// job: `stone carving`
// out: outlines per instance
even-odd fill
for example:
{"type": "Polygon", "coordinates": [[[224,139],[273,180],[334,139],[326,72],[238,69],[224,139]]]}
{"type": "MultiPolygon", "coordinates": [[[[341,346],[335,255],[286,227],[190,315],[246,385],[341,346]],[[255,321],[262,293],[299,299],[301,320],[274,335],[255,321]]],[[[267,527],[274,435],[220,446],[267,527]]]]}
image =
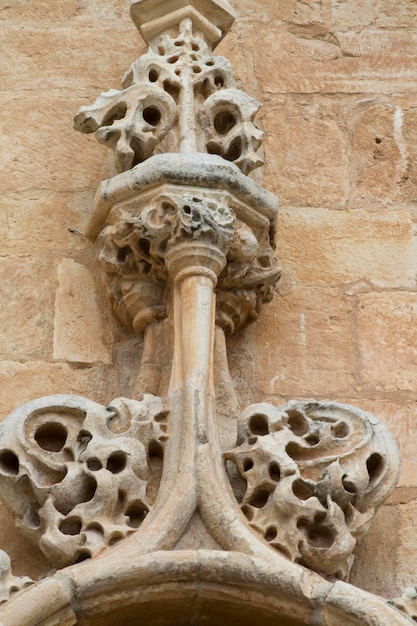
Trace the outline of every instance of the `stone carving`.
{"type": "Polygon", "coordinates": [[[119,398],[106,408],[82,397],[59,395],[39,399],[20,408],[0,425],[0,492],[3,500],[15,516],[20,529],[29,539],[38,544],[45,555],[55,567],[62,567],[98,554],[103,547],[112,545],[139,527],[150,506],[147,490],[149,483],[148,461],[151,455],[163,456],[167,413],[159,398],[147,395],[141,402],[119,398]]]}
{"type": "Polygon", "coordinates": [[[331,403],[291,402],[280,410],[266,403],[251,405],[241,415],[242,432],[240,445],[225,454],[225,458],[234,463],[246,485],[241,502],[241,508],[251,527],[258,531],[270,545],[292,560],[323,574],[347,580],[353,561],[352,553],[357,541],[364,535],[376,510],[390,492],[398,479],[398,453],[394,439],[380,422],[356,408],[331,403]]]}
{"type": "Polygon", "coordinates": [[[0,604],[2,604],[8,600],[10,596],[16,593],[22,589],[34,583],[29,577],[25,576],[20,577],[12,575],[11,568],[11,564],[10,559],[6,552],[0,549],[0,604]]]}
{"type": "Polygon", "coordinates": [[[417,620],[417,592],[416,588],[412,587],[407,587],[403,592],[401,596],[390,601],[390,605],[391,604],[414,621],[415,623],[417,620]]]}
{"type": "Polygon", "coordinates": [[[254,122],[260,103],[235,88],[229,62],[211,53],[234,19],[227,0],[132,0],[132,17],[150,46],[146,54],[133,63],[123,80],[123,89],[103,93],[92,106],[81,108],[75,118],[75,129],[95,133],[98,140],[114,150],[118,174],[100,184],[85,235],[98,245],[114,311],[122,322],[144,337],[144,354],[150,354],[149,337],[166,316],[173,339],[171,376],[162,386],[164,398],[146,394],[141,401],[119,398],[106,407],[76,396],[54,396],[29,403],[11,414],[0,427],[0,494],[22,530],[60,571],[22,591],[0,608],[0,622],[3,626],[90,623],[136,623],[139,615],[150,616],[150,623],[168,623],[179,606],[197,624],[227,620],[229,608],[244,624],[282,622],[295,624],[350,624],[369,623],[405,625],[409,620],[382,600],[335,579],[348,579],[354,545],[367,529],[374,512],[394,487],[400,466],[396,444],[377,420],[350,406],[309,402],[290,403],[281,410],[266,404],[252,405],[243,412],[235,448],[222,453],[215,405],[214,342],[257,318],[262,304],[270,300],[280,272],[275,256],[278,200],[246,175],[263,163],[258,153],[263,135],[254,122]]]}
{"type": "Polygon", "coordinates": [[[80,108],[75,118],[75,129],[85,133],[95,132],[97,140],[113,149],[115,153],[117,170],[121,172],[127,170],[144,161],[157,150],[164,151],[197,152],[217,154],[234,163],[246,174],[264,163],[256,152],[261,145],[263,133],[253,122],[260,105],[257,101],[235,88],[230,64],[225,58],[212,55],[211,46],[200,34],[194,34],[192,19],[186,18],[180,22],[178,34],[175,38],[164,32],[149,48],[148,52],[132,64],[122,81],[123,90],[111,90],[99,96],[93,105],[80,108]]]}

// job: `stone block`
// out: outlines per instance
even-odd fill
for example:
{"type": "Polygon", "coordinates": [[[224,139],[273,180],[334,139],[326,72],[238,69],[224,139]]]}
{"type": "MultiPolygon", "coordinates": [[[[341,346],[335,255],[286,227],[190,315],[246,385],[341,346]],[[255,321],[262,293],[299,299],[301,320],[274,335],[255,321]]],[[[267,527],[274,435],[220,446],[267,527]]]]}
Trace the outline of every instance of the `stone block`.
{"type": "Polygon", "coordinates": [[[417,293],[391,291],[387,292],[362,294],[358,299],[359,303],[357,321],[359,348],[362,367],[361,373],[365,386],[378,390],[383,390],[388,392],[415,391],[417,378],[417,293]]]}
{"type": "Polygon", "coordinates": [[[408,166],[407,149],[403,136],[403,116],[402,109],[389,104],[381,104],[365,101],[359,104],[351,119],[352,164],[355,172],[354,191],[351,200],[353,204],[362,202],[367,200],[373,202],[380,200],[390,202],[401,199],[401,184],[406,175],[408,166]]]}
{"type": "Polygon", "coordinates": [[[403,27],[408,28],[415,20],[417,16],[417,6],[412,2],[398,2],[398,0],[376,0],[369,2],[366,0],[353,0],[348,3],[344,0],[331,0],[332,28],[343,28],[341,29],[370,27],[375,28],[399,28],[403,27]]]}
{"type": "Polygon", "coordinates": [[[3,253],[17,253],[27,246],[29,241],[31,254],[35,254],[41,257],[48,251],[65,249],[70,250],[83,250],[88,245],[81,235],[71,231],[72,228],[81,233],[85,224],[88,212],[93,203],[95,189],[75,192],[66,192],[29,189],[25,192],[15,191],[3,194],[0,199],[0,210],[2,217],[0,224],[0,240],[3,253]]]}
{"type": "Polygon", "coordinates": [[[104,317],[103,312],[99,307],[94,280],[92,275],[88,268],[68,258],[64,258],[58,267],[58,288],[56,293],[53,355],[55,359],[63,359],[71,362],[88,363],[100,362],[105,363],[111,363],[111,356],[110,341],[111,333],[109,319],[104,317]]]}
{"type": "Polygon", "coordinates": [[[0,364],[0,386],[3,391],[0,401],[0,417],[3,418],[19,406],[41,396],[64,393],[69,394],[81,395],[98,402],[106,404],[118,394],[115,388],[113,377],[109,373],[107,369],[99,366],[83,367],[79,368],[63,363],[54,363],[42,361],[33,361],[22,363],[4,360],[0,364]]]}
{"type": "MultiPolygon", "coordinates": [[[[234,3],[234,7],[238,16],[238,20],[248,19],[268,24],[273,21],[276,22],[276,28],[280,26],[287,29],[308,31],[312,34],[322,33],[327,31],[330,23],[330,8],[328,2],[301,2],[298,0],[257,0],[250,2],[240,0],[234,3]]],[[[258,28],[263,28],[260,24],[258,28]]]]}
{"type": "Polygon", "coordinates": [[[264,85],[265,94],[293,93],[298,94],[320,93],[331,94],[369,94],[390,94],[415,90],[414,78],[417,64],[417,55],[411,56],[393,55],[389,52],[378,53],[356,57],[343,56],[340,46],[326,41],[301,39],[287,33],[277,32],[273,29],[263,30],[258,29],[257,39],[254,51],[254,60],[259,81],[264,85]]]}
{"type": "Polygon", "coordinates": [[[297,281],[301,283],[336,285],[343,283],[347,284],[360,281],[383,288],[415,288],[417,272],[417,239],[411,210],[406,207],[397,210],[371,211],[357,209],[351,210],[330,210],[322,208],[307,208],[281,206],[278,227],[279,238],[277,252],[280,263],[283,267],[293,270],[297,281]]]}
{"type": "Polygon", "coordinates": [[[72,128],[73,115],[77,108],[83,101],[77,93],[65,94],[58,91],[38,91],[37,93],[14,92],[0,97],[0,127],[2,131],[3,150],[0,159],[1,166],[4,173],[0,182],[1,193],[21,193],[36,189],[47,189],[62,193],[83,189],[95,189],[99,181],[113,173],[112,164],[112,156],[106,148],[97,144],[94,137],[80,137],[72,128]],[[13,109],[13,125],[10,124],[10,113],[13,109]]]}
{"type": "Polygon", "coordinates": [[[398,534],[399,545],[396,562],[396,578],[397,588],[402,591],[404,588],[416,585],[416,568],[415,568],[417,548],[416,520],[417,512],[417,499],[406,504],[398,505],[399,515],[399,525],[390,531],[398,534]]]}
{"type": "Polygon", "coordinates": [[[0,309],[0,355],[4,358],[13,358],[20,359],[30,357],[50,356],[51,351],[51,340],[53,313],[53,304],[55,285],[54,266],[50,259],[46,258],[37,259],[24,255],[0,258],[0,298],[2,305],[0,309]]]}
{"type": "Polygon", "coordinates": [[[316,105],[307,102],[298,106],[282,106],[277,107],[272,104],[266,104],[263,111],[263,121],[266,133],[265,150],[265,158],[267,165],[264,181],[265,186],[278,195],[282,204],[293,204],[331,206],[339,206],[345,204],[349,191],[348,147],[346,133],[339,125],[337,119],[322,118],[317,114],[316,105]]]}
{"type": "Polygon", "coordinates": [[[398,564],[398,554],[400,538],[398,534],[400,522],[400,514],[397,506],[383,506],[377,513],[372,521],[371,529],[358,545],[354,552],[355,560],[352,570],[350,580],[352,584],[372,593],[385,596],[387,598],[392,598],[398,595],[399,590],[396,579],[396,571],[398,564]]]}
{"type": "Polygon", "coordinates": [[[74,19],[84,12],[90,0],[61,0],[58,2],[51,2],[48,0],[37,0],[36,7],[31,3],[29,3],[25,0],[14,0],[11,2],[8,0],[0,0],[0,13],[3,20],[15,20],[21,22],[25,21],[41,23],[51,21],[51,22],[74,19]]]}
{"type": "Polygon", "coordinates": [[[297,287],[284,296],[276,296],[274,303],[263,308],[261,321],[248,329],[248,338],[254,349],[253,367],[256,374],[257,397],[263,399],[275,395],[295,398],[317,396],[330,398],[353,390],[355,386],[355,363],[350,318],[351,308],[349,299],[337,290],[317,287],[297,287]]]}

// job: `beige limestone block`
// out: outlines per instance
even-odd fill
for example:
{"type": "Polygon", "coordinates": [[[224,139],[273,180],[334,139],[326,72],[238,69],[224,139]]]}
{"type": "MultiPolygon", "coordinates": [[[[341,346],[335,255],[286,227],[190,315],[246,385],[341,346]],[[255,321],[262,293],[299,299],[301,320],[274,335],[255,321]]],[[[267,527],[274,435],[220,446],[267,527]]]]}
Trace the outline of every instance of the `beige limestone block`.
{"type": "MultiPolygon", "coordinates": [[[[83,21],[69,28],[61,22],[59,26],[23,24],[10,25],[0,31],[0,44],[2,51],[2,57],[0,61],[0,77],[6,76],[9,89],[43,89],[64,83],[71,86],[74,91],[73,97],[79,96],[82,88],[86,86],[99,90],[102,85],[119,89],[121,78],[133,60],[143,52],[144,46],[133,24],[128,29],[106,23],[98,27],[96,16],[88,29],[83,21]]],[[[64,117],[71,128],[73,113],[78,107],[71,104],[72,115],[64,117]]],[[[51,114],[49,110],[49,119],[52,124],[51,114]]]]}
{"type": "Polygon", "coordinates": [[[358,299],[359,303],[357,321],[359,347],[364,383],[378,390],[383,390],[391,392],[405,391],[412,391],[416,389],[417,372],[417,294],[405,292],[383,292],[363,294],[358,299]]]}
{"type": "Polygon", "coordinates": [[[23,363],[3,360],[0,364],[0,387],[3,391],[0,400],[0,415],[2,419],[16,408],[40,396],[63,393],[81,395],[102,403],[106,404],[113,398],[117,396],[113,378],[107,368],[96,366],[78,368],[67,364],[36,361],[23,363]]]}
{"type": "MultiPolygon", "coordinates": [[[[403,196],[413,202],[417,201],[417,106],[404,105],[403,117],[402,136],[405,143],[405,150],[407,158],[407,168],[403,177],[403,196]]],[[[415,105],[415,96],[413,105],[415,105]]]]}
{"type": "Polygon", "coordinates": [[[273,305],[264,308],[261,320],[247,331],[248,337],[255,348],[255,353],[253,366],[260,395],[264,399],[270,395],[289,396],[293,398],[319,395],[329,397],[352,390],[355,386],[355,363],[350,319],[351,307],[349,299],[335,289],[330,289],[300,286],[295,288],[284,296],[276,296],[273,305]]]}
{"type": "Polygon", "coordinates": [[[355,170],[355,189],[351,202],[356,203],[365,200],[395,200],[401,198],[401,185],[407,172],[408,162],[407,148],[403,136],[403,113],[401,107],[365,101],[359,104],[351,119],[352,164],[355,170]]]}
{"type": "Polygon", "coordinates": [[[340,128],[336,120],[321,119],[314,107],[305,106],[286,108],[265,104],[263,120],[266,132],[265,151],[266,171],[264,185],[278,195],[282,204],[289,203],[329,206],[344,204],[349,193],[348,145],[344,129],[340,128]]]}
{"type": "Polygon", "coordinates": [[[416,586],[416,564],[417,542],[416,517],[417,515],[417,499],[406,504],[398,505],[399,515],[399,526],[394,530],[398,535],[399,546],[396,564],[396,581],[399,592],[403,591],[406,587],[416,586]]]}
{"type": "Polygon", "coordinates": [[[326,41],[316,40],[312,43],[271,29],[258,32],[258,40],[253,52],[259,80],[264,86],[265,94],[288,93],[304,94],[313,93],[388,94],[414,90],[417,56],[392,55],[390,52],[378,53],[356,57],[343,56],[339,46],[326,41]]]}
{"type": "Polygon", "coordinates": [[[343,29],[363,27],[388,28],[392,27],[395,28],[403,27],[408,28],[414,21],[417,16],[417,7],[414,2],[409,2],[406,0],[374,0],[370,2],[367,0],[352,0],[348,2],[344,0],[331,0],[332,27],[336,28],[339,27],[343,29]]]}
{"type": "Polygon", "coordinates": [[[416,56],[417,32],[403,29],[393,30],[379,30],[373,27],[372,29],[359,31],[349,31],[345,32],[341,31],[333,32],[333,35],[336,39],[344,55],[359,56],[382,53],[400,54],[402,56],[416,56]]]}
{"type": "Polygon", "coordinates": [[[269,23],[273,21],[280,23],[289,28],[302,27],[309,30],[313,33],[324,32],[328,29],[330,16],[330,0],[325,0],[322,2],[303,2],[299,0],[257,0],[250,2],[243,0],[234,1],[234,7],[238,16],[238,20],[242,20],[246,18],[265,23],[269,23]]]}
{"type": "Polygon", "coordinates": [[[77,93],[65,94],[58,90],[46,91],[13,92],[0,96],[0,127],[2,134],[2,149],[0,159],[0,166],[7,175],[1,176],[0,189],[2,193],[21,193],[38,188],[71,193],[76,190],[96,188],[97,182],[106,177],[106,172],[111,175],[112,169],[105,166],[108,155],[104,146],[98,146],[94,138],[79,138],[72,128],[72,113],[82,101],[77,93]],[[13,126],[10,122],[10,113],[13,109],[13,126]]]}
{"type": "Polygon", "coordinates": [[[36,5],[36,11],[33,6],[25,0],[14,0],[11,2],[8,0],[0,0],[0,14],[3,20],[12,20],[41,22],[48,21],[56,21],[72,19],[80,15],[86,8],[88,0],[62,0],[52,3],[48,0],[39,0],[36,5]]]}
{"type": "Polygon", "coordinates": [[[0,258],[0,299],[1,303],[0,312],[0,354],[4,358],[19,358],[49,356],[51,351],[51,338],[53,319],[53,297],[54,292],[53,265],[49,258],[31,258],[26,256],[7,256],[0,258]]]}
{"type": "Polygon", "coordinates": [[[396,572],[398,565],[398,554],[400,538],[398,534],[400,513],[397,506],[383,506],[376,514],[372,521],[371,528],[355,549],[355,559],[352,570],[350,580],[352,584],[372,593],[389,598],[393,598],[399,592],[396,580],[396,572]]]}
{"type": "Polygon", "coordinates": [[[42,257],[51,250],[84,250],[88,245],[87,241],[80,234],[84,227],[89,207],[92,205],[95,189],[72,192],[63,192],[43,190],[29,189],[24,192],[14,191],[4,194],[0,198],[0,212],[2,216],[0,223],[0,241],[3,254],[18,253],[30,243],[30,253],[42,257]]]}
{"type": "Polygon", "coordinates": [[[91,272],[84,266],[71,259],[67,258],[62,260],[57,270],[58,286],[55,301],[55,312],[53,354],[54,358],[66,360],[71,362],[90,363],[98,362],[111,363],[111,358],[109,324],[107,328],[98,304],[95,284],[91,272]]]}
{"type": "Polygon", "coordinates": [[[383,288],[412,288],[416,287],[417,265],[417,246],[416,229],[410,208],[406,207],[397,210],[369,211],[357,209],[349,210],[330,210],[322,208],[306,208],[281,206],[278,225],[279,241],[277,251],[280,263],[285,268],[292,269],[298,282],[313,284],[323,284],[334,285],[362,281],[383,288]]]}

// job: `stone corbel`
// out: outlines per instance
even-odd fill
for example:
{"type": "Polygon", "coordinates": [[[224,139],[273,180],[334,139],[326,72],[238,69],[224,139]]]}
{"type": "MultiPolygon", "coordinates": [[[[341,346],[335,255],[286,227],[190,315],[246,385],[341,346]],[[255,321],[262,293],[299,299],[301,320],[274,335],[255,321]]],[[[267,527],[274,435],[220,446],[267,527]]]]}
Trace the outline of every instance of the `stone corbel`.
{"type": "Polygon", "coordinates": [[[9,626],[133,623],[143,611],[149,624],[173,621],[172,614],[179,610],[190,615],[188,623],[238,619],[243,626],[259,623],[302,625],[371,624],[406,626],[411,621],[384,600],[347,584],[355,546],[368,528],[375,512],[396,485],[401,460],[394,439],[379,421],[358,409],[337,403],[293,402],[280,408],[264,403],[249,406],[236,418],[236,436],[230,446],[224,444],[215,411],[214,338],[233,333],[258,317],[263,304],[269,302],[281,273],[275,255],[278,200],[247,175],[263,163],[258,153],[263,136],[254,119],[260,104],[235,87],[229,62],[212,51],[230,27],[235,15],[226,0],[132,0],[132,18],[150,47],[123,76],[122,90],[110,90],[75,115],[75,129],[94,135],[114,151],[118,174],[100,184],[86,229],[86,236],[97,245],[111,303],[120,322],[147,340],[161,319],[173,329],[172,366],[166,393],[157,395],[142,387],[136,399],[118,398],[105,407],[84,398],[65,395],[42,398],[17,409],[0,425],[0,493],[24,534],[38,545],[57,571],[49,577],[17,592],[0,609],[0,623],[9,626]]]}

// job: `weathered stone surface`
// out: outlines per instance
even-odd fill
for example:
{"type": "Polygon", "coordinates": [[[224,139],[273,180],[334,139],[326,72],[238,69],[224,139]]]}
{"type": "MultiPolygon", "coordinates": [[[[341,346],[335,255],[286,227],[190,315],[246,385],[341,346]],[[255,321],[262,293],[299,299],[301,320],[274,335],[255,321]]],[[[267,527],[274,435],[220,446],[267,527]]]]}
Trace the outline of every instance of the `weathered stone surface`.
{"type": "Polygon", "coordinates": [[[354,0],[348,4],[342,0],[331,0],[331,4],[332,22],[334,27],[340,27],[344,29],[351,28],[365,27],[387,28],[391,27],[402,28],[408,28],[417,15],[417,9],[414,3],[406,2],[398,2],[395,0],[376,0],[370,3],[362,0],[354,0]]]}
{"type": "Polygon", "coordinates": [[[0,258],[0,296],[2,304],[0,311],[0,327],[2,331],[0,337],[0,353],[4,359],[17,359],[49,357],[51,350],[51,336],[53,313],[54,284],[51,284],[49,276],[54,272],[54,264],[49,258],[27,258],[27,256],[7,256],[0,258]]]}
{"type": "Polygon", "coordinates": [[[399,288],[412,289],[416,287],[417,265],[417,245],[416,230],[412,208],[405,206],[396,210],[368,211],[359,209],[343,210],[330,210],[321,208],[287,207],[281,206],[278,228],[280,235],[278,254],[281,265],[294,271],[297,281],[301,283],[335,285],[352,283],[359,281],[381,288],[399,288]],[[389,260],[387,256],[388,248],[390,252],[389,260]]]}
{"type": "Polygon", "coordinates": [[[349,193],[348,149],[347,136],[336,120],[320,115],[315,104],[301,101],[292,106],[285,105],[277,107],[272,104],[265,104],[263,108],[263,120],[266,132],[265,158],[268,168],[263,182],[279,196],[282,204],[293,204],[331,206],[343,206],[349,193]]]}
{"type": "Polygon", "coordinates": [[[404,292],[388,292],[386,293],[368,293],[360,296],[357,318],[358,337],[363,379],[364,384],[369,387],[390,392],[407,391],[415,390],[417,371],[417,294],[404,292]]]}
{"type": "Polygon", "coordinates": [[[413,585],[415,580],[415,556],[417,549],[417,539],[415,529],[415,522],[417,511],[417,501],[414,500],[406,504],[399,505],[398,509],[399,515],[399,519],[396,531],[398,534],[398,547],[395,572],[395,578],[397,585],[397,595],[405,588],[413,585]]]}
{"type": "Polygon", "coordinates": [[[335,394],[347,393],[355,388],[355,360],[352,330],[350,321],[351,309],[350,301],[337,290],[314,287],[300,287],[295,288],[286,295],[276,299],[274,307],[264,311],[261,323],[248,330],[248,339],[254,347],[253,368],[258,389],[257,397],[264,398],[274,395],[289,397],[309,397],[313,395],[324,397],[331,397],[335,394]]]}
{"type": "Polygon", "coordinates": [[[266,93],[272,94],[287,93],[364,93],[387,94],[414,90],[413,78],[417,61],[416,57],[393,55],[385,52],[358,57],[343,57],[339,47],[326,41],[305,42],[292,35],[267,29],[267,32],[258,32],[258,39],[255,51],[255,63],[258,70],[258,77],[266,93]],[[271,73],[271,65],[275,70],[271,73]]]}
{"type": "Polygon", "coordinates": [[[86,396],[92,398],[96,401],[106,403],[118,394],[114,387],[113,378],[106,369],[96,366],[80,368],[61,363],[55,363],[33,360],[26,362],[9,361],[3,360],[0,365],[0,384],[2,389],[7,389],[7,394],[2,394],[0,402],[0,414],[4,417],[18,406],[38,397],[55,393],[69,393],[86,396]]]}
{"type": "Polygon", "coordinates": [[[111,352],[110,329],[99,307],[96,292],[96,288],[91,272],[84,266],[70,259],[63,259],[57,270],[58,287],[56,292],[55,305],[54,336],[53,355],[55,359],[63,359],[71,362],[90,363],[98,362],[111,363],[111,352]]]}

